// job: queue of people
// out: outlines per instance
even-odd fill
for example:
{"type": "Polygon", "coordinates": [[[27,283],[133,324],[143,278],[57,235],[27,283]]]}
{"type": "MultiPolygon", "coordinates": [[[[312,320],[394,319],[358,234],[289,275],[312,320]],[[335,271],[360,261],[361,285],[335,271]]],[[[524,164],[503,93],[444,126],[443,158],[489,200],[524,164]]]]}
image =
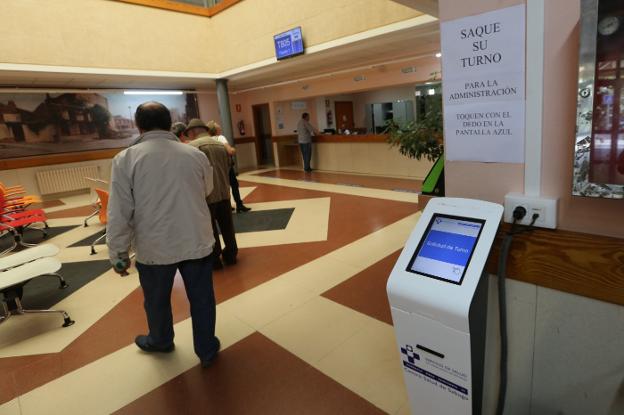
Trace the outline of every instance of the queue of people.
{"type": "Polygon", "coordinates": [[[144,304],[149,332],[136,337],[135,342],[142,351],[166,353],[174,351],[174,334],[171,304],[171,294],[176,270],[181,274],[190,304],[193,331],[194,349],[203,367],[209,367],[220,351],[220,340],[215,336],[216,306],[212,276],[213,269],[236,264],[238,252],[230,202],[230,186],[234,195],[237,213],[243,213],[251,210],[242,203],[232,159],[235,150],[220,133],[220,127],[214,122],[205,124],[199,119],[191,120],[188,126],[181,123],[172,124],[170,112],[163,104],[151,101],[140,105],[135,112],[135,122],[140,134],[130,147],[116,155],[112,163],[107,231],[107,243],[111,262],[115,271],[123,276],[130,265],[129,253],[131,245],[136,255],[136,266],[144,296],[144,304]],[[225,246],[221,247],[218,229],[220,230],[225,246]]]}

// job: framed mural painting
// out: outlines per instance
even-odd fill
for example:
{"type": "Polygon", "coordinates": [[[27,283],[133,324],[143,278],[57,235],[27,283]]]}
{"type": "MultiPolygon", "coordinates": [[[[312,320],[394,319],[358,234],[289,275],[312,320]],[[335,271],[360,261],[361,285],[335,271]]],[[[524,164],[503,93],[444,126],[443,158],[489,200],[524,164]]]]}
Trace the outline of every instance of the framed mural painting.
{"type": "Polygon", "coordinates": [[[139,132],[134,123],[134,112],[141,103],[152,100],[160,102],[169,108],[173,122],[179,121],[184,122],[197,114],[195,95],[125,95],[121,93],[75,93],[24,93],[0,94],[0,159],[8,159],[123,148],[128,146],[138,137],[139,132]]]}

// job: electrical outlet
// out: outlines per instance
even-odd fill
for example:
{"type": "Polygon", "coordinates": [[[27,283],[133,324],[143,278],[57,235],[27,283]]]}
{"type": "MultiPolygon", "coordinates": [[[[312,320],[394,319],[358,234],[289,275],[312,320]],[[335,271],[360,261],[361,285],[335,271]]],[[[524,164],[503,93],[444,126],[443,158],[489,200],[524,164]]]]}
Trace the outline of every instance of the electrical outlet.
{"type": "Polygon", "coordinates": [[[516,222],[517,224],[526,225],[530,224],[535,213],[539,215],[533,226],[545,228],[555,229],[557,225],[557,199],[552,199],[541,197],[528,196],[520,193],[510,193],[505,196],[504,213],[504,222],[513,223],[513,217],[512,213],[517,206],[521,206],[525,208],[527,212],[526,216],[521,220],[516,222]]]}

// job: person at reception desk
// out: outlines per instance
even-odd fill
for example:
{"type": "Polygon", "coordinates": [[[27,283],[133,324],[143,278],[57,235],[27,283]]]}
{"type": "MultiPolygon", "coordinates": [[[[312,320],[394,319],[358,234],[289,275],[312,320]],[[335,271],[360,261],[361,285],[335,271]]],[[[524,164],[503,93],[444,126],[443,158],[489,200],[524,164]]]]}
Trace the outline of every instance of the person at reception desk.
{"type": "Polygon", "coordinates": [[[298,142],[300,146],[302,157],[303,159],[304,171],[311,172],[312,170],[310,165],[312,152],[312,136],[318,133],[317,132],[316,129],[310,124],[309,119],[309,113],[303,113],[302,116],[297,125],[298,142]]]}

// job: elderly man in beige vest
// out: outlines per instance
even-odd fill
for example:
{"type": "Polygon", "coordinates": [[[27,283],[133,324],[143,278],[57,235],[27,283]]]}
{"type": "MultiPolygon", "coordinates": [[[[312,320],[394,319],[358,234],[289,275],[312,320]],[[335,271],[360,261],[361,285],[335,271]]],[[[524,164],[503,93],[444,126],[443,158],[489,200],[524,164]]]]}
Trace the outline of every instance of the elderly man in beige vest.
{"type": "Polygon", "coordinates": [[[215,239],[215,247],[213,253],[213,268],[218,269],[222,267],[221,256],[226,265],[235,265],[238,250],[233,223],[230,202],[230,193],[229,170],[231,166],[231,161],[225,146],[210,135],[207,127],[200,119],[193,119],[189,123],[185,133],[192,140],[188,143],[205,153],[213,167],[214,181],[214,189],[207,198],[208,205],[211,213],[213,230],[215,239]],[[217,228],[217,223],[225,244],[222,250],[217,228]]]}

